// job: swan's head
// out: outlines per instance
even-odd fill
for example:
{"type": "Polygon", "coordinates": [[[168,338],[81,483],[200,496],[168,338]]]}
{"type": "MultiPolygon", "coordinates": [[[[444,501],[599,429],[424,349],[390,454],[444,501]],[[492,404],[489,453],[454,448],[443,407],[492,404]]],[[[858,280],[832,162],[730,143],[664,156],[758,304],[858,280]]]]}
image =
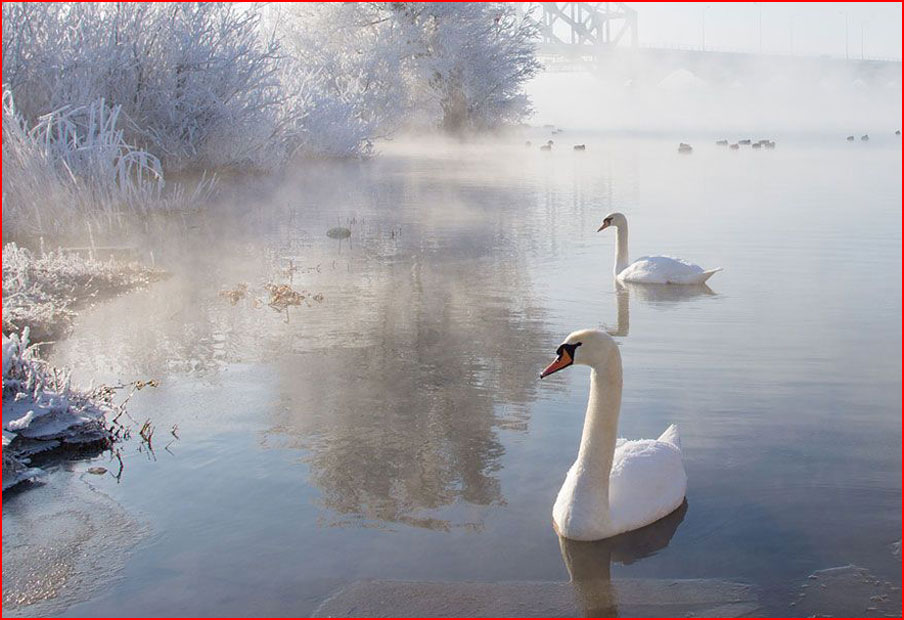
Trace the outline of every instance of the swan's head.
{"type": "Polygon", "coordinates": [[[603,221],[597,232],[599,232],[611,226],[619,227],[627,224],[626,217],[622,213],[616,212],[615,213],[611,213],[604,217],[603,221]]]}
{"type": "Polygon", "coordinates": [[[599,330],[589,329],[572,332],[556,350],[556,359],[540,373],[540,379],[574,364],[591,366],[599,370],[605,368],[614,357],[619,355],[617,344],[609,334],[599,330]]]}

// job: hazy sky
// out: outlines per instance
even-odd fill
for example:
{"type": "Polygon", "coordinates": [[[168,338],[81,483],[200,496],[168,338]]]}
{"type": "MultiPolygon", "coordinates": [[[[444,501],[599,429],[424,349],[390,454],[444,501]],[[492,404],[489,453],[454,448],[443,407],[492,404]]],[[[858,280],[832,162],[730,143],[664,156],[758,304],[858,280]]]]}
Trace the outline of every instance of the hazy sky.
{"type": "Polygon", "coordinates": [[[845,56],[845,13],[848,21],[848,51],[851,57],[861,57],[861,26],[863,34],[863,52],[867,56],[901,59],[902,35],[902,8],[899,2],[838,3],[772,2],[707,3],[703,2],[627,2],[639,15],[639,38],[642,45],[687,45],[700,47],[702,37],[702,21],[705,15],[705,35],[707,47],[756,51],[760,48],[760,15],[762,15],[762,47],[765,52],[787,53],[793,44],[794,53],[845,56]]]}

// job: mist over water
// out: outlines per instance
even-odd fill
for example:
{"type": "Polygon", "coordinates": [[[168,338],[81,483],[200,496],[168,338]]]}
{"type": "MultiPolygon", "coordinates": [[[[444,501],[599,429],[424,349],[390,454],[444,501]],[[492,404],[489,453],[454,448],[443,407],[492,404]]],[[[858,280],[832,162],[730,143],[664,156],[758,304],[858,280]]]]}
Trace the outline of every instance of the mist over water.
{"type": "Polygon", "coordinates": [[[673,51],[674,57],[624,51],[597,65],[551,65],[561,70],[543,73],[527,86],[537,111],[534,121],[586,129],[642,132],[707,137],[726,132],[780,132],[784,136],[837,132],[861,135],[881,126],[884,131],[899,129],[901,113],[901,63],[846,63],[840,59],[775,55],[759,56],[720,53],[682,58],[690,52],[673,51]]]}

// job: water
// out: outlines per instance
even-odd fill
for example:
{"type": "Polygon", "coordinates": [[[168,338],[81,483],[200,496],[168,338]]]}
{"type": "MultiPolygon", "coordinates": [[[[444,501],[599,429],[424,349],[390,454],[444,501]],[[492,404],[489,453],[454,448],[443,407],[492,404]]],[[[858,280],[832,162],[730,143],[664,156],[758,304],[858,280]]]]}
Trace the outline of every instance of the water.
{"type": "MultiPolygon", "coordinates": [[[[755,586],[760,614],[784,614],[811,572],[852,563],[900,586],[900,562],[891,550],[901,531],[901,149],[895,135],[851,145],[834,136],[778,138],[777,150],[730,152],[712,144],[717,136],[698,137],[693,155],[679,156],[672,140],[575,133],[555,136],[562,148],[541,154],[538,131],[530,150],[520,141],[479,144],[394,145],[372,162],[310,164],[275,187],[254,180],[227,203],[175,234],[148,238],[157,263],[173,271],[171,280],[93,308],[80,318],[73,336],[53,349],[53,361],[73,367],[77,381],[159,379],[162,385],[134,395],[130,415],[156,424],[154,456],[127,443],[122,480],[83,473],[93,463],[117,469],[105,456],[54,469],[48,488],[77,478],[138,522],[127,563],[99,589],[72,592],[43,609],[22,607],[4,612],[76,615],[309,615],[336,589],[360,579],[451,582],[566,582],[570,574],[551,524],[551,504],[577,449],[590,377],[579,367],[537,381],[561,340],[573,329],[605,326],[619,335],[625,378],[620,435],[655,438],[672,421],[680,425],[689,483],[685,514],[654,533],[655,544],[628,540],[628,551],[596,550],[603,579],[698,578],[744,582],[755,586]],[[611,277],[615,235],[595,232],[604,214],[618,210],[629,216],[631,257],[664,252],[724,270],[710,280],[710,290],[616,289],[611,277]],[[266,305],[265,282],[286,281],[292,264],[292,286],[324,297],[280,314],[266,305]],[[233,306],[217,293],[246,281],[251,295],[233,306]],[[353,230],[349,240],[328,239],[325,231],[340,224],[353,230]]],[[[4,529],[15,523],[45,488],[4,498],[4,529]]]]}

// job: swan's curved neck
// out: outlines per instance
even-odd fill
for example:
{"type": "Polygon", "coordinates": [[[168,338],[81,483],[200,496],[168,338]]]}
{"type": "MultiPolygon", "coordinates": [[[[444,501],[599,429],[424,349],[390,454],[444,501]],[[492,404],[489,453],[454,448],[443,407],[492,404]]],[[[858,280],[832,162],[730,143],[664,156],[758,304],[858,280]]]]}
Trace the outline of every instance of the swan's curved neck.
{"type": "Polygon", "coordinates": [[[614,272],[616,276],[627,267],[629,263],[628,254],[628,229],[627,222],[615,225],[616,231],[616,256],[614,272]]]}
{"type": "Polygon", "coordinates": [[[615,450],[622,389],[622,368],[619,354],[616,350],[613,358],[602,370],[592,366],[590,392],[578,458],[578,470],[594,478],[597,490],[605,500],[608,507],[608,493],[609,479],[615,450]]]}

